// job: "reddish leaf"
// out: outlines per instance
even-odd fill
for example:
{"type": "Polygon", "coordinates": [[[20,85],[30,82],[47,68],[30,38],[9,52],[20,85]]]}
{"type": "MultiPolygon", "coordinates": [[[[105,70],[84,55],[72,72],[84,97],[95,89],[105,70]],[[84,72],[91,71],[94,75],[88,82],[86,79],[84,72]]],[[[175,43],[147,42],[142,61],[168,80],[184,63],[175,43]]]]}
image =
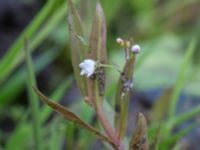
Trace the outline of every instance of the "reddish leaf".
{"type": "Polygon", "coordinates": [[[107,137],[98,131],[97,129],[83,121],[82,119],[68,109],[61,105],[56,103],[49,99],[45,96],[36,88],[34,88],[35,91],[41,100],[48,105],[54,110],[62,115],[63,115],[64,118],[75,123],[76,123],[82,127],[86,129],[92,133],[94,133],[99,139],[107,142],[113,146],[115,148],[116,148],[115,144],[107,137]]]}
{"type": "Polygon", "coordinates": [[[149,149],[147,136],[147,125],[146,120],[143,114],[141,113],[139,113],[138,116],[136,126],[132,137],[130,141],[129,150],[147,150],[149,149]]]}

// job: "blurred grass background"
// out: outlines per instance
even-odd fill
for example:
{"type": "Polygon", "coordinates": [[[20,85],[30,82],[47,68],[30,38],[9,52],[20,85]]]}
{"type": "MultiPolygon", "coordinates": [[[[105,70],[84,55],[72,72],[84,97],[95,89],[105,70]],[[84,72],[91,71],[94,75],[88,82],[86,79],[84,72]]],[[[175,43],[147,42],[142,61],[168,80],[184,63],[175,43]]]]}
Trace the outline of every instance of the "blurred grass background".
{"type": "MultiPolygon", "coordinates": [[[[177,113],[181,119],[181,114],[190,110],[194,107],[200,105],[200,61],[199,57],[200,53],[200,46],[199,42],[200,36],[200,2],[197,0],[125,0],[109,0],[100,0],[105,12],[107,24],[107,47],[111,64],[115,64],[121,68],[125,60],[123,52],[115,42],[116,37],[120,37],[128,39],[133,38],[135,43],[141,44],[142,50],[137,59],[134,80],[134,86],[133,95],[130,104],[130,117],[129,124],[133,124],[135,117],[132,117],[139,111],[145,112],[150,124],[153,120],[158,122],[165,118],[172,118],[173,122],[177,113]]],[[[16,150],[29,149],[35,149],[33,139],[32,122],[30,106],[28,101],[26,84],[27,70],[25,65],[24,48],[24,38],[28,39],[29,46],[33,60],[33,64],[37,80],[38,87],[48,95],[52,95],[52,99],[59,101],[79,114],[87,121],[93,124],[96,122],[94,114],[82,100],[74,82],[72,69],[70,61],[67,25],[66,19],[67,15],[67,6],[66,1],[62,0],[0,0],[0,98],[0,149],[16,150]]],[[[84,130],[80,130],[77,126],[54,115],[50,109],[46,106],[41,105],[38,118],[41,120],[42,140],[43,149],[101,149],[101,145],[95,140],[93,136],[84,130]]],[[[170,147],[175,146],[177,149],[181,147],[192,149],[196,148],[194,143],[198,144],[200,138],[200,134],[196,133],[189,134],[188,128],[198,121],[199,115],[187,122],[180,125],[171,132],[176,133],[182,129],[188,130],[185,134],[180,134],[178,138],[174,138],[173,141],[166,140],[170,147]]],[[[76,0],[75,3],[82,17],[86,38],[88,37],[91,29],[92,19],[96,1],[88,0],[76,0]]],[[[114,71],[108,70],[107,94],[107,98],[111,106],[118,77],[114,71]]],[[[200,109],[196,109],[196,112],[188,118],[194,117],[200,109]]],[[[197,124],[195,131],[199,131],[200,127],[197,124]]],[[[128,135],[134,129],[131,125],[128,135]]],[[[162,130],[167,137],[168,131],[162,130]]],[[[166,142],[160,142],[165,148],[166,142]]]]}

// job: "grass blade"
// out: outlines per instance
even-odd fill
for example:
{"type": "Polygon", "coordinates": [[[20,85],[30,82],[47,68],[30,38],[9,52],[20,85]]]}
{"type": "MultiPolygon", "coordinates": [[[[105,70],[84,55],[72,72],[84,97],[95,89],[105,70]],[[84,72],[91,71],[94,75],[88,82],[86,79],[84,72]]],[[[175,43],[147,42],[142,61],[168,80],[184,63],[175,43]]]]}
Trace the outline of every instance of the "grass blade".
{"type": "Polygon", "coordinates": [[[19,62],[21,60],[16,58],[18,57],[22,54],[21,49],[23,48],[24,40],[24,35],[26,35],[28,37],[32,37],[33,35],[38,29],[42,23],[48,16],[54,6],[55,0],[49,0],[47,3],[40,12],[34,19],[30,24],[23,32],[18,38],[8,51],[1,61],[0,62],[0,73],[1,71],[0,78],[0,83],[2,83],[10,73],[16,66],[19,62]]]}
{"type": "MultiPolygon", "coordinates": [[[[0,107],[3,107],[15,99],[23,89],[25,85],[26,68],[22,68],[17,72],[6,82],[0,88],[0,99],[1,99],[0,103],[0,107]]],[[[49,64],[58,56],[59,52],[58,50],[53,49],[46,52],[37,58],[34,63],[34,69],[37,75],[37,73],[38,73],[49,64]]]]}
{"type": "Polygon", "coordinates": [[[42,148],[41,142],[42,140],[41,124],[39,120],[39,104],[37,96],[34,92],[32,88],[32,86],[36,86],[36,81],[33,68],[33,65],[30,53],[28,48],[27,41],[25,41],[25,53],[27,69],[27,87],[29,99],[30,104],[31,108],[32,119],[33,123],[33,131],[35,143],[35,149],[37,150],[41,150],[42,148]]]}
{"type": "Polygon", "coordinates": [[[190,43],[183,59],[183,62],[179,73],[177,79],[174,90],[170,99],[170,100],[169,117],[171,118],[175,115],[176,111],[177,102],[179,99],[180,94],[185,82],[186,78],[187,71],[190,65],[190,64],[197,41],[196,37],[195,39],[193,39],[190,43]]]}

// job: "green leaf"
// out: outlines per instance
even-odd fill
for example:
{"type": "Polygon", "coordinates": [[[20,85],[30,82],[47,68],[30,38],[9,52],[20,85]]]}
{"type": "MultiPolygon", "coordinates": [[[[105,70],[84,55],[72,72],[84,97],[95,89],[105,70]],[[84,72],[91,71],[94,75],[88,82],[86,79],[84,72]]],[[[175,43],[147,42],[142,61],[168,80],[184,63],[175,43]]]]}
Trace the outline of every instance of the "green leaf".
{"type": "Polygon", "coordinates": [[[106,24],[103,10],[100,4],[101,3],[97,3],[96,8],[95,19],[94,17],[92,29],[90,37],[90,47],[89,58],[93,59],[94,60],[99,61],[101,63],[106,63],[107,58],[106,43],[106,24]]]}
{"type": "Polygon", "coordinates": [[[165,148],[170,147],[175,144],[182,138],[185,136],[195,128],[199,126],[199,122],[195,122],[189,125],[185,128],[178,132],[173,135],[168,136],[170,137],[165,137],[165,140],[164,141],[160,143],[159,148],[160,149],[161,149],[165,148]]]}
{"type": "Polygon", "coordinates": [[[122,139],[123,139],[126,133],[127,123],[128,112],[128,108],[130,96],[130,91],[125,91],[125,88],[127,87],[123,86],[127,83],[128,84],[132,84],[132,80],[134,68],[135,56],[134,54],[131,54],[130,58],[127,60],[122,73],[121,74],[118,82],[116,95],[115,98],[116,103],[115,106],[116,115],[115,116],[115,126],[119,134],[119,138],[122,139]]]}
{"type": "MultiPolygon", "coordinates": [[[[8,81],[3,84],[4,85],[0,87],[0,97],[1,101],[0,102],[0,106],[3,107],[7,104],[16,99],[13,98],[16,98],[24,88],[25,84],[25,80],[26,72],[25,68],[23,68],[18,71],[19,72],[14,73],[8,81]]],[[[49,51],[45,52],[38,57],[34,62],[34,69],[37,75],[43,68],[44,68],[48,65],[58,56],[59,52],[59,50],[55,49],[51,49],[53,50],[47,50],[49,51]]]]}
{"type": "Polygon", "coordinates": [[[179,99],[180,94],[182,89],[183,89],[184,85],[187,75],[187,71],[190,65],[195,48],[195,47],[197,43],[197,39],[195,38],[193,39],[192,39],[188,47],[184,57],[183,60],[183,62],[179,73],[177,79],[174,90],[170,99],[169,118],[170,117],[172,118],[175,114],[176,110],[177,102],[179,99]]]}
{"type": "MultiPolygon", "coordinates": [[[[88,56],[90,60],[91,59],[97,61],[103,64],[105,64],[107,60],[106,41],[106,25],[104,13],[100,3],[97,3],[96,7],[96,11],[93,22],[92,29],[90,36],[90,44],[89,48],[90,48],[88,56]]],[[[104,95],[105,81],[105,72],[104,68],[101,68],[101,75],[99,74],[96,75],[98,76],[94,79],[89,79],[87,80],[87,84],[88,92],[89,102],[94,105],[102,105],[103,98],[101,97],[104,95]],[[92,101],[96,100],[95,101],[95,102],[92,101]]]]}
{"type": "Polygon", "coordinates": [[[69,6],[68,15],[68,21],[70,38],[70,42],[71,56],[72,64],[75,76],[76,82],[80,90],[82,95],[85,96],[87,95],[86,88],[86,78],[80,75],[80,71],[79,64],[85,59],[86,53],[86,47],[78,37],[84,37],[83,31],[80,18],[78,13],[76,9],[75,9],[71,0],[68,0],[68,8],[69,6]]]}
{"type": "Polygon", "coordinates": [[[56,1],[54,0],[49,0],[38,14],[30,24],[26,28],[23,32],[17,39],[0,62],[0,73],[1,71],[0,78],[0,83],[2,83],[8,76],[19,63],[20,62],[21,62],[22,53],[21,49],[23,48],[24,44],[23,45],[25,35],[30,38],[30,37],[34,36],[33,35],[38,29],[42,23],[48,16],[54,6],[54,5],[56,1]]]}
{"type": "Polygon", "coordinates": [[[36,94],[32,89],[32,86],[36,86],[36,82],[35,75],[34,71],[33,66],[32,60],[30,52],[28,48],[28,44],[26,38],[25,41],[25,46],[24,51],[25,49],[25,54],[27,70],[27,86],[29,101],[31,108],[31,114],[33,125],[34,145],[35,144],[34,146],[36,150],[41,150],[42,148],[42,137],[41,122],[39,120],[39,105],[38,98],[36,94]]]}

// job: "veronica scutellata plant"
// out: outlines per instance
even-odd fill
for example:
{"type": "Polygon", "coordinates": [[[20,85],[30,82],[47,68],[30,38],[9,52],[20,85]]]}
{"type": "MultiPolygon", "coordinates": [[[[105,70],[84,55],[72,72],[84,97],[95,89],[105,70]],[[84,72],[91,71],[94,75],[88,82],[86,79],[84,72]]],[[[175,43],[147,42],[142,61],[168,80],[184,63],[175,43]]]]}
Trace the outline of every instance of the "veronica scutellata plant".
{"type": "Polygon", "coordinates": [[[140,51],[141,49],[139,45],[135,44],[129,40],[125,40],[121,38],[117,38],[116,41],[119,46],[124,49],[125,55],[125,61],[124,68],[121,70],[114,66],[108,64],[107,58],[106,39],[106,24],[103,10],[99,2],[97,2],[96,9],[91,32],[89,45],[86,47],[82,40],[85,38],[83,32],[81,20],[78,13],[74,7],[72,1],[68,0],[68,22],[70,38],[70,44],[72,64],[74,71],[74,75],[79,89],[86,103],[94,110],[99,121],[104,131],[104,132],[92,126],[84,121],[78,116],[67,108],[50,100],[42,94],[39,90],[35,88],[36,93],[37,93],[42,101],[47,104],[59,113],[63,115],[65,119],[69,120],[76,123],[82,127],[95,134],[97,138],[103,142],[111,144],[110,145],[109,149],[122,150],[148,150],[147,129],[146,120],[142,113],[139,113],[137,121],[132,137],[128,139],[129,143],[123,141],[127,141],[126,133],[127,127],[128,109],[130,96],[130,92],[133,86],[133,79],[134,65],[136,56],[140,51]],[[110,114],[105,114],[104,107],[103,103],[107,103],[105,99],[106,73],[106,68],[115,69],[120,75],[120,76],[115,97],[115,107],[112,111],[115,113],[114,117],[114,121],[113,123],[106,117],[110,114]]]}

